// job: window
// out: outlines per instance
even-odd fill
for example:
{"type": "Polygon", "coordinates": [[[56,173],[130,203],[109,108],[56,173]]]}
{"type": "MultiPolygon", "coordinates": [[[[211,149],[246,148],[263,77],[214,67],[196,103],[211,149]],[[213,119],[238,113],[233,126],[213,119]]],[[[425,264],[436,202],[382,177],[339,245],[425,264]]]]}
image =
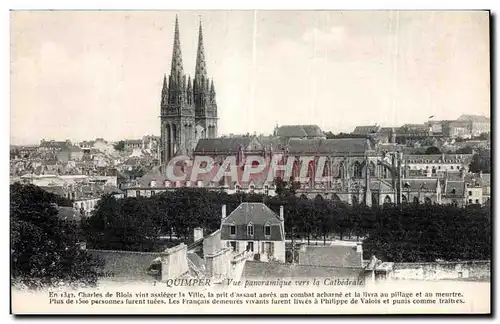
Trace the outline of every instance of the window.
{"type": "Polygon", "coordinates": [[[236,226],[234,225],[230,225],[230,235],[236,235],[236,226]]]}
{"type": "Polygon", "coordinates": [[[472,196],[472,191],[470,191],[468,192],[469,196],[472,196]]]}
{"type": "Polygon", "coordinates": [[[239,185],[237,185],[235,186],[236,192],[240,192],[240,188],[241,189],[239,185]]]}
{"type": "Polygon", "coordinates": [[[456,190],[454,187],[451,192],[454,196],[456,194],[456,190]]]}
{"type": "Polygon", "coordinates": [[[269,186],[267,185],[264,186],[264,191],[265,195],[269,195],[269,186]]]}
{"type": "Polygon", "coordinates": [[[265,232],[265,236],[270,236],[271,234],[271,226],[269,225],[265,225],[264,232],[265,232]]]}
{"type": "Polygon", "coordinates": [[[248,242],[247,244],[246,251],[254,252],[254,242],[248,242]]]}
{"type": "Polygon", "coordinates": [[[472,199],[469,199],[469,204],[472,204],[472,199]]]}
{"type": "Polygon", "coordinates": [[[452,166],[450,166],[450,169],[453,170],[455,168],[452,166]]]}
{"type": "Polygon", "coordinates": [[[475,202],[477,204],[479,204],[479,199],[476,199],[475,202]]]}
{"type": "Polygon", "coordinates": [[[236,252],[237,248],[236,250],[237,244],[236,246],[236,241],[231,241],[230,244],[234,252],[236,252]]]}
{"type": "Polygon", "coordinates": [[[253,236],[254,234],[254,229],[253,224],[248,224],[247,227],[247,236],[253,236]]]}
{"type": "Polygon", "coordinates": [[[136,197],[140,197],[140,192],[138,189],[136,192],[136,197]]]}
{"type": "Polygon", "coordinates": [[[151,196],[154,196],[155,195],[155,191],[151,191],[151,196]]]}

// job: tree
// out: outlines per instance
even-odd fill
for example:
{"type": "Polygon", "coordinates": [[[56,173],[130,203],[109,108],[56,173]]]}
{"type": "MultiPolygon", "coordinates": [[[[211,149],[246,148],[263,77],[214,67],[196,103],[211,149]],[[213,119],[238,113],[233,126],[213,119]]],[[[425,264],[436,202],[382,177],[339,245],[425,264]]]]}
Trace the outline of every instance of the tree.
{"type": "Polygon", "coordinates": [[[11,250],[11,276],[14,283],[20,283],[26,285],[30,288],[39,288],[64,282],[74,285],[94,285],[97,281],[97,276],[103,265],[102,260],[81,250],[79,244],[79,233],[77,225],[61,219],[58,214],[55,196],[33,185],[12,184],[10,188],[11,250]]]}
{"type": "Polygon", "coordinates": [[[276,194],[281,197],[291,196],[296,194],[296,191],[301,185],[292,178],[289,182],[283,181],[283,179],[279,177],[276,177],[273,182],[274,185],[276,189],[276,194]]]}
{"type": "Polygon", "coordinates": [[[157,211],[156,205],[152,203],[150,199],[144,197],[134,198],[127,198],[118,200],[111,195],[106,195],[99,201],[93,214],[84,224],[84,231],[89,245],[93,248],[115,250],[142,251],[156,251],[157,247],[158,238],[162,232],[161,225],[157,218],[161,216],[157,211]]]}
{"type": "Polygon", "coordinates": [[[114,145],[114,149],[118,151],[124,151],[125,147],[125,143],[124,141],[120,141],[118,142],[114,145]]]}
{"type": "Polygon", "coordinates": [[[486,173],[491,173],[491,158],[490,154],[491,154],[489,150],[484,150],[474,155],[471,162],[469,166],[469,171],[473,173],[481,172],[486,173]]]}
{"type": "Polygon", "coordinates": [[[425,154],[441,154],[441,152],[439,148],[434,146],[431,146],[426,149],[425,154]]]}
{"type": "Polygon", "coordinates": [[[474,150],[473,148],[469,146],[465,146],[465,147],[460,148],[456,150],[456,154],[472,154],[474,150]]]}

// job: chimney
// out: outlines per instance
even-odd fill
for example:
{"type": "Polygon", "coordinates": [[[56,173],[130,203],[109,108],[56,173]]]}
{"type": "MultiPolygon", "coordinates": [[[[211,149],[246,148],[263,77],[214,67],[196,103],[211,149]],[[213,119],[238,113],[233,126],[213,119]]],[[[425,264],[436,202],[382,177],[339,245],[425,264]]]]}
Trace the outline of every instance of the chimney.
{"type": "Polygon", "coordinates": [[[222,219],[223,221],[226,217],[226,205],[224,205],[226,204],[222,205],[222,219]]]}
{"type": "Polygon", "coordinates": [[[194,228],[194,238],[193,242],[196,242],[202,239],[203,239],[203,228],[199,227],[195,227],[197,228],[194,228]]]}
{"type": "Polygon", "coordinates": [[[279,219],[282,221],[284,220],[284,206],[282,205],[281,204],[280,209],[279,219]]]}

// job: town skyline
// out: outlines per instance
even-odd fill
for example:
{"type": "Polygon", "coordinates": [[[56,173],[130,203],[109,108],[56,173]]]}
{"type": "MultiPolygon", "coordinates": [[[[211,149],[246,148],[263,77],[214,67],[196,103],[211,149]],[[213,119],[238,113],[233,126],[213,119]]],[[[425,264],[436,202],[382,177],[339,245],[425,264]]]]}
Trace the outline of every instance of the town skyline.
{"type": "Polygon", "coordinates": [[[435,120],[455,119],[464,114],[490,115],[489,38],[488,14],[475,12],[448,12],[234,11],[70,12],[18,12],[11,12],[11,144],[24,145],[38,143],[42,138],[58,140],[67,139],[77,141],[101,138],[112,141],[159,134],[160,97],[163,75],[170,72],[175,15],[179,15],[181,49],[186,73],[194,77],[198,25],[202,16],[208,72],[214,79],[219,109],[219,134],[272,133],[275,124],[317,124],[323,131],[350,132],[358,125],[398,126],[408,123],[423,123],[433,114],[435,120]]]}

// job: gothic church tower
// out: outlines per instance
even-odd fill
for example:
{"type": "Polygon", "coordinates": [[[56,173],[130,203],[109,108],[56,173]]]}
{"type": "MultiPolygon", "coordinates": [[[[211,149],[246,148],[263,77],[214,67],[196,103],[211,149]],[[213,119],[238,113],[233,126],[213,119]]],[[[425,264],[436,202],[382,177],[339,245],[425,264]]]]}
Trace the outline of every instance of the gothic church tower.
{"type": "Polygon", "coordinates": [[[173,157],[179,155],[191,155],[197,143],[200,138],[217,138],[217,108],[213,80],[209,80],[207,73],[203,43],[202,25],[200,21],[199,39],[196,63],[195,77],[193,81],[184,74],[180,41],[178,17],[176,16],[171,71],[169,78],[164,77],[161,99],[161,163],[165,164],[173,157]]]}

